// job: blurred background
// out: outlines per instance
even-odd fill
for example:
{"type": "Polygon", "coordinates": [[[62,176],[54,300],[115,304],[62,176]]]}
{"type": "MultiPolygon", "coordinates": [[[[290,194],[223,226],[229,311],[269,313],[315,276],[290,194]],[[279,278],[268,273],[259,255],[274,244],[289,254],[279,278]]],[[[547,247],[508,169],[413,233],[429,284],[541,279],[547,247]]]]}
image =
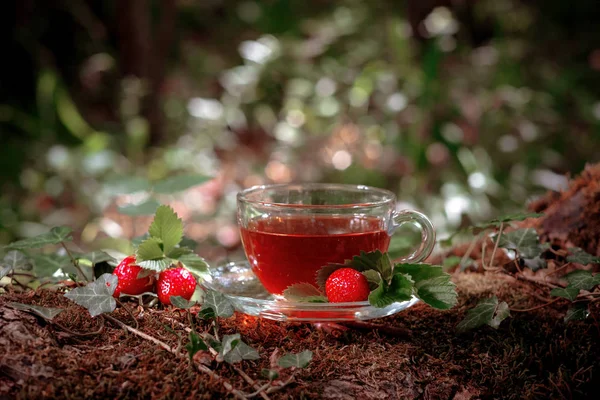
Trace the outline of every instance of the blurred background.
{"type": "Polygon", "coordinates": [[[113,248],[128,252],[128,240],[145,232],[158,203],[170,203],[185,221],[187,241],[209,260],[223,259],[240,252],[240,244],[235,219],[235,195],[240,189],[261,183],[302,181],[355,183],[387,188],[398,194],[401,207],[415,207],[430,215],[441,237],[465,225],[524,208],[529,201],[547,190],[558,190],[588,162],[600,161],[600,10],[596,0],[578,0],[576,5],[560,0],[412,0],[402,1],[316,0],[6,0],[0,6],[0,27],[3,39],[0,84],[0,245],[15,239],[35,235],[55,225],[73,226],[79,245],[88,249],[113,248]]]}

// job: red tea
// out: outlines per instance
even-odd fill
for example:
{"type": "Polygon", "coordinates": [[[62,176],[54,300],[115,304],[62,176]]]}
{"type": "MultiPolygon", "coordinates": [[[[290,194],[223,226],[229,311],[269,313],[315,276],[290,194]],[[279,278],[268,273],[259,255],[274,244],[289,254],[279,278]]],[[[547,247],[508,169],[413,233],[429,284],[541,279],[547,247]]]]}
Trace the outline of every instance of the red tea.
{"type": "Polygon", "coordinates": [[[315,274],[322,266],[332,262],[341,263],[363,251],[367,252],[376,250],[387,251],[391,237],[383,228],[384,224],[382,219],[352,215],[346,216],[312,216],[300,216],[272,217],[249,221],[247,228],[241,228],[241,234],[246,254],[256,275],[270,293],[280,294],[289,286],[295,283],[306,282],[316,285],[315,274]]]}

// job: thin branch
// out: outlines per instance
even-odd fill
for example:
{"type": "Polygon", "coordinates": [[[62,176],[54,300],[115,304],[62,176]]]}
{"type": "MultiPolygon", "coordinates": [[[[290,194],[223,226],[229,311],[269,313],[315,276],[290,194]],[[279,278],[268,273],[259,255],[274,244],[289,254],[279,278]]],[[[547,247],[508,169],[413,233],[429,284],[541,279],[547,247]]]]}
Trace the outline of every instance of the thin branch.
{"type": "Polygon", "coordinates": [[[239,375],[249,384],[257,391],[246,396],[249,398],[259,395],[265,400],[270,400],[270,398],[264,391],[272,384],[269,382],[261,386],[260,386],[249,376],[245,373],[242,369],[235,365],[233,365],[234,368],[239,375]]]}
{"type": "Polygon", "coordinates": [[[518,309],[510,308],[510,311],[519,312],[527,312],[543,308],[556,302],[562,299],[563,298],[557,298],[547,303],[526,309],[518,309]]]}
{"type": "Polygon", "coordinates": [[[462,270],[464,265],[465,265],[466,261],[469,257],[473,251],[477,243],[480,239],[483,233],[484,232],[480,232],[471,242],[465,253],[461,259],[460,263],[459,264],[460,269],[462,270]]]}
{"type": "Polygon", "coordinates": [[[50,320],[47,321],[56,326],[63,330],[64,331],[72,335],[81,337],[92,336],[100,334],[103,332],[105,325],[104,321],[102,318],[102,323],[100,327],[100,328],[93,332],[88,332],[84,333],[76,332],[72,330],[57,322],[54,322],[50,320]]]}
{"type": "Polygon", "coordinates": [[[115,298],[116,302],[124,309],[125,309],[130,316],[133,321],[134,321],[136,325],[136,329],[139,328],[139,324],[133,313],[124,303],[119,300],[119,298],[115,298]]]}
{"type": "Polygon", "coordinates": [[[491,257],[490,263],[490,267],[493,267],[495,256],[503,230],[504,226],[504,224],[505,223],[501,222],[499,228],[498,234],[491,257]]]}
{"type": "Polygon", "coordinates": [[[88,282],[88,280],[76,259],[74,258],[72,254],[63,241],[59,242],[68,255],[73,265],[80,275],[85,282],[88,282]]]}

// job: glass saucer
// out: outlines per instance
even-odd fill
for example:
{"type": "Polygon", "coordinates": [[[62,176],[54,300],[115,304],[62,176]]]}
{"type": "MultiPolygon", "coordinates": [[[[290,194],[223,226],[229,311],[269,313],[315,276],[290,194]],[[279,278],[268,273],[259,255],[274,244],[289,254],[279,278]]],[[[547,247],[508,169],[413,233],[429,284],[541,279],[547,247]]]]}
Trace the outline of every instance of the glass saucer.
{"type": "Polygon", "coordinates": [[[221,292],[231,300],[237,310],[246,314],[279,321],[308,321],[312,322],[335,321],[359,321],[384,317],[400,312],[420,301],[415,297],[407,301],[394,303],[384,308],[377,308],[370,305],[368,301],[341,303],[315,303],[293,302],[277,299],[266,291],[255,275],[247,261],[237,261],[210,268],[210,278],[206,279],[203,284],[207,288],[221,292]]]}

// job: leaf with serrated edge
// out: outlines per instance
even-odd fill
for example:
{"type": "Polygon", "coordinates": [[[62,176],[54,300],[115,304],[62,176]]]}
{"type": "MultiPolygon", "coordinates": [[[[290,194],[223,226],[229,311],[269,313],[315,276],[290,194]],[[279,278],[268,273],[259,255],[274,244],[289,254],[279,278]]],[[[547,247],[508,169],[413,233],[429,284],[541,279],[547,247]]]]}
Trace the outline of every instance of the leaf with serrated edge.
{"type": "Polygon", "coordinates": [[[58,308],[54,308],[31,305],[20,303],[13,302],[9,302],[8,305],[13,308],[23,311],[31,312],[47,320],[51,320],[61,313],[65,309],[58,308]]]}
{"type": "Polygon", "coordinates": [[[313,354],[310,350],[305,350],[301,352],[296,354],[292,353],[284,355],[277,360],[278,367],[286,368],[305,368],[310,362],[312,360],[313,354]]]}
{"type": "Polygon", "coordinates": [[[304,283],[300,283],[294,284],[285,289],[283,293],[284,298],[288,301],[296,302],[313,302],[321,297],[325,303],[327,300],[323,294],[315,287],[312,284],[303,282],[304,283]]]}
{"type": "Polygon", "coordinates": [[[382,283],[382,279],[378,271],[372,270],[367,270],[362,272],[361,272],[366,278],[369,285],[370,290],[374,290],[375,289],[382,283]]]}
{"type": "Polygon", "coordinates": [[[156,193],[167,194],[171,194],[183,191],[194,186],[196,186],[206,182],[212,178],[200,175],[180,175],[167,178],[156,183],[155,184],[153,189],[156,193]]]}
{"type": "Polygon", "coordinates": [[[584,265],[595,263],[600,263],[600,258],[588,253],[582,249],[577,247],[567,249],[572,254],[566,257],[566,262],[578,263],[584,265]]]}
{"type": "Polygon", "coordinates": [[[507,304],[503,302],[499,304],[496,296],[490,297],[492,298],[481,299],[475,307],[467,311],[465,318],[457,325],[456,329],[460,332],[464,332],[487,324],[488,325],[495,329],[499,326],[500,322],[510,315],[507,304]]]}
{"type": "Polygon", "coordinates": [[[369,303],[375,307],[382,308],[387,306],[396,302],[406,301],[412,299],[414,283],[409,275],[395,272],[389,284],[384,281],[374,290],[370,293],[368,299],[369,303]]]}
{"type": "Polygon", "coordinates": [[[39,248],[49,245],[53,245],[72,240],[71,235],[72,229],[65,226],[53,227],[49,232],[29,238],[14,242],[4,247],[12,249],[21,250],[39,248]]]}
{"type": "Polygon", "coordinates": [[[542,252],[546,250],[549,246],[549,243],[540,244],[537,232],[534,228],[525,228],[503,233],[500,238],[498,244],[499,247],[517,251],[522,258],[529,259],[533,259],[540,256],[542,252]]]}
{"type": "Polygon", "coordinates": [[[110,274],[103,274],[96,281],[89,283],[85,286],[73,289],[65,294],[65,296],[79,305],[85,307],[89,311],[91,316],[94,317],[103,313],[112,312],[116,306],[116,302],[113,295],[118,283],[118,279],[116,275],[110,274]]]}
{"type": "Polygon", "coordinates": [[[204,301],[200,310],[204,310],[210,307],[214,312],[216,316],[221,317],[228,318],[232,316],[234,312],[234,308],[232,303],[226,296],[219,292],[212,290],[207,290],[205,294],[204,301]]]}
{"type": "MultiPolygon", "coordinates": [[[[145,269],[160,272],[165,270],[169,268],[172,264],[173,260],[166,258],[160,258],[156,260],[150,260],[138,262],[137,265],[145,269]]],[[[142,274],[142,278],[143,276],[145,274],[142,274]]]]}
{"type": "Polygon", "coordinates": [[[594,286],[600,284],[600,274],[592,275],[591,271],[580,270],[576,270],[566,275],[565,277],[569,283],[569,286],[579,289],[588,290],[592,290],[594,286]]]}
{"type": "Polygon", "coordinates": [[[415,295],[430,306],[440,309],[448,309],[454,306],[457,301],[457,296],[455,284],[450,281],[450,275],[444,271],[441,266],[425,264],[396,264],[394,268],[395,273],[404,273],[409,275],[414,282],[415,291],[415,295]]]}
{"type": "Polygon", "coordinates": [[[148,231],[150,236],[158,239],[162,242],[164,254],[168,254],[179,243],[183,236],[183,223],[171,207],[166,205],[160,205],[156,211],[153,221],[150,226],[148,231]]]}
{"type": "Polygon", "coordinates": [[[178,261],[182,263],[187,270],[203,279],[211,275],[208,271],[209,264],[202,258],[194,253],[189,253],[178,257],[178,261]]]}
{"type": "Polygon", "coordinates": [[[136,259],[138,262],[150,260],[154,260],[164,258],[164,254],[160,240],[156,238],[151,237],[141,242],[136,251],[136,259]]]}
{"type": "Polygon", "coordinates": [[[571,305],[569,309],[568,309],[564,318],[564,322],[567,322],[575,320],[584,320],[589,316],[590,312],[587,304],[580,303],[576,303],[571,305]]]}
{"type": "Polygon", "coordinates": [[[580,289],[572,287],[573,286],[568,286],[565,288],[555,288],[551,290],[550,295],[552,296],[565,298],[571,301],[575,300],[577,296],[579,293],[580,289]]]}
{"type": "Polygon", "coordinates": [[[183,256],[190,254],[194,253],[193,252],[192,250],[186,247],[175,247],[166,255],[170,258],[174,259],[178,259],[183,256]]]}
{"type": "Polygon", "coordinates": [[[185,309],[189,309],[190,308],[196,304],[196,301],[190,300],[188,300],[180,296],[170,296],[170,300],[172,305],[177,308],[185,309]]]}
{"type": "Polygon", "coordinates": [[[350,260],[345,263],[359,271],[372,270],[379,272],[383,280],[388,282],[392,279],[393,271],[393,265],[387,253],[383,253],[379,250],[368,252],[361,251],[360,256],[355,256],[350,260]]]}

